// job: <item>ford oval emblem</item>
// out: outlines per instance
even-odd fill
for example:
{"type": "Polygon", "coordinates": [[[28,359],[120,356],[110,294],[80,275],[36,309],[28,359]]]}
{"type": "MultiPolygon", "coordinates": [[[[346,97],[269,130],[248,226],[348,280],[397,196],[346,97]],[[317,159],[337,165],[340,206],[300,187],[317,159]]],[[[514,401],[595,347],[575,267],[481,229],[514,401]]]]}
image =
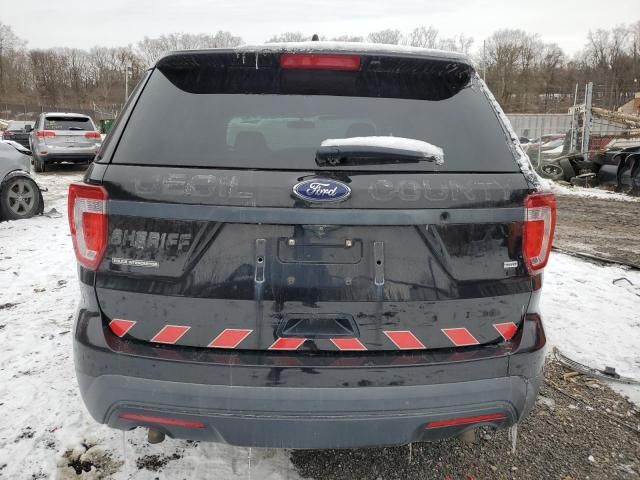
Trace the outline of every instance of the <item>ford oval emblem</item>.
{"type": "Polygon", "coordinates": [[[293,193],[296,197],[309,202],[320,203],[344,201],[351,196],[351,188],[344,183],[338,181],[327,179],[313,179],[297,183],[293,188],[293,193]]]}

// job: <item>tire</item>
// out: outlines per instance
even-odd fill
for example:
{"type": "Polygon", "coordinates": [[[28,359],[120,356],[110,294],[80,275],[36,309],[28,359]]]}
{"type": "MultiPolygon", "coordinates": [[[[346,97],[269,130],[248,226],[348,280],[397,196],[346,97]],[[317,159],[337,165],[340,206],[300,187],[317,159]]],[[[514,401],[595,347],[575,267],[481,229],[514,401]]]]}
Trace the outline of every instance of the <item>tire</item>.
{"type": "Polygon", "coordinates": [[[559,165],[553,164],[545,164],[540,169],[540,173],[543,178],[554,180],[561,180],[564,178],[564,174],[563,169],[559,165]]]}
{"type": "Polygon", "coordinates": [[[34,155],[33,158],[33,163],[35,172],[42,173],[42,172],[46,172],[46,164],[44,160],[34,155]]]}
{"type": "Polygon", "coordinates": [[[571,161],[567,158],[563,159],[562,159],[558,162],[563,171],[564,175],[564,180],[568,181],[572,180],[570,179],[576,176],[576,173],[572,165],[571,161]]]}
{"type": "Polygon", "coordinates": [[[0,191],[0,209],[2,216],[5,220],[13,220],[29,218],[41,211],[42,198],[40,190],[36,183],[31,178],[24,176],[14,176],[5,181],[0,191]]]}

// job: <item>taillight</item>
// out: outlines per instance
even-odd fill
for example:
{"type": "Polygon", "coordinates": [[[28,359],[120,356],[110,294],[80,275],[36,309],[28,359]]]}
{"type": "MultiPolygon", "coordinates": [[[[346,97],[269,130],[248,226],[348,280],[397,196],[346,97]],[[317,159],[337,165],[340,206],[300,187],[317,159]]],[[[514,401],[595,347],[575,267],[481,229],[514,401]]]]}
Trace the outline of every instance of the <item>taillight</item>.
{"type": "Polygon", "coordinates": [[[556,220],[556,200],[554,194],[550,193],[539,193],[528,195],[525,199],[525,218],[523,230],[523,257],[529,272],[534,272],[543,269],[547,263],[551,250],[556,220]]]}
{"type": "Polygon", "coordinates": [[[359,69],[361,60],[359,55],[316,54],[282,53],[279,60],[281,68],[288,69],[320,69],[350,71],[355,71],[359,69]]]}
{"type": "Polygon", "coordinates": [[[68,212],[69,222],[74,249],[78,262],[90,269],[95,270],[101,261],[107,246],[107,234],[108,220],[106,212],[106,203],[108,196],[106,191],[103,187],[79,183],[74,183],[69,186],[68,197],[68,212]]]}
{"type": "Polygon", "coordinates": [[[13,132],[9,131],[4,131],[3,133],[3,137],[5,138],[13,136],[13,132]]]}
{"type": "Polygon", "coordinates": [[[95,138],[100,139],[101,137],[100,133],[97,131],[89,131],[84,134],[84,136],[87,138],[95,138]]]}
{"type": "Polygon", "coordinates": [[[52,137],[56,136],[56,133],[54,131],[46,130],[40,130],[42,131],[37,131],[35,135],[38,137],[52,137]]]}

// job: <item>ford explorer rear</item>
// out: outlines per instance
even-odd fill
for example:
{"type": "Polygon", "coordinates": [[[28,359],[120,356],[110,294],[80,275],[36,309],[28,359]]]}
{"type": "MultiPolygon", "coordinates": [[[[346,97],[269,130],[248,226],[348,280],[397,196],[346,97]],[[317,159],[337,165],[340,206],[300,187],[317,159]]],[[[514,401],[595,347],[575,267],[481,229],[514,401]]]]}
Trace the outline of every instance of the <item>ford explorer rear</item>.
{"type": "Polygon", "coordinates": [[[84,402],[95,420],[118,429],[148,428],[156,434],[258,447],[329,448],[392,445],[457,436],[482,424],[506,429],[522,421],[533,406],[541,379],[545,337],[538,305],[544,267],[549,256],[555,221],[555,199],[543,190],[500,109],[466,57],[457,54],[410,48],[316,42],[171,53],[159,60],[136,89],[82,183],[69,187],[69,216],[82,293],[74,333],[75,367],[84,402]]]}

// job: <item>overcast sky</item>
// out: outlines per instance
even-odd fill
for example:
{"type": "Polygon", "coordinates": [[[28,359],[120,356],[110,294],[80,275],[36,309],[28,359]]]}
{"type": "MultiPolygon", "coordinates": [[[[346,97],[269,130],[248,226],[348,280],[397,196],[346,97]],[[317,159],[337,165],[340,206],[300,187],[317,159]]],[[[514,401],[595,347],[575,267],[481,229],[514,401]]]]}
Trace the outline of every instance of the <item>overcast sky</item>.
{"type": "Polygon", "coordinates": [[[496,29],[517,28],[539,33],[544,41],[557,43],[570,54],[584,47],[589,29],[610,28],[618,24],[640,20],[640,0],[385,0],[215,0],[110,0],[53,2],[49,0],[28,0],[23,2],[0,0],[0,21],[11,26],[17,35],[27,40],[29,48],[72,47],[87,49],[95,45],[116,46],[134,44],[145,36],[153,37],[170,32],[211,33],[221,29],[239,35],[248,43],[261,43],[274,34],[286,31],[299,31],[330,36],[345,34],[361,35],[388,27],[408,31],[419,25],[434,25],[444,37],[463,33],[474,38],[476,48],[496,29]]]}

